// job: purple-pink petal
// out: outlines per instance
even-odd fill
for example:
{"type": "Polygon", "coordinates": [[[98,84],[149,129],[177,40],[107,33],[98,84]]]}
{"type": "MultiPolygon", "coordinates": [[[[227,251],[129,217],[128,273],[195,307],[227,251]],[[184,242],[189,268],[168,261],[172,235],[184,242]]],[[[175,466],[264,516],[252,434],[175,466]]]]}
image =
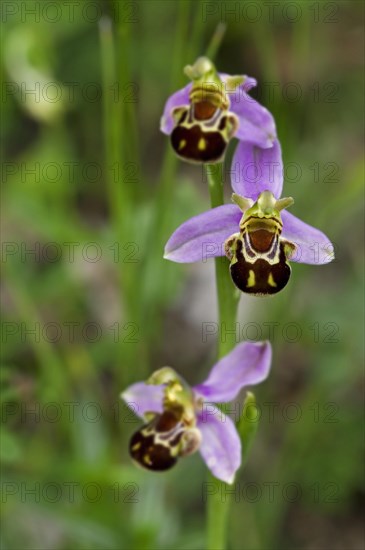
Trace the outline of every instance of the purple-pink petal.
{"type": "Polygon", "coordinates": [[[270,342],[261,342],[257,343],[249,342],[244,342],[237,345],[231,352],[221,359],[216,364],[212,369],[206,381],[194,388],[194,392],[209,401],[218,402],[216,403],[232,401],[243,387],[260,383],[267,378],[271,364],[272,352],[270,342]]]}
{"type": "Polygon", "coordinates": [[[294,243],[297,248],[290,260],[296,262],[317,265],[325,264],[331,262],[334,258],[334,249],[333,245],[327,236],[319,230],[307,224],[289,212],[284,210],[281,214],[283,223],[282,237],[294,243]]]}
{"type": "Polygon", "coordinates": [[[231,235],[239,231],[239,223],[242,216],[242,211],[235,205],[231,204],[217,207],[203,213],[190,219],[181,225],[172,235],[166,244],[164,257],[169,260],[181,263],[188,263],[200,261],[205,261],[209,258],[219,256],[224,256],[224,242],[231,235]]]}
{"type": "Polygon", "coordinates": [[[200,452],[208,467],[216,478],[230,484],[234,482],[235,474],[241,463],[241,442],[234,424],[230,418],[222,413],[219,409],[212,404],[208,403],[203,404],[203,410],[198,417],[198,427],[202,435],[202,440],[200,448],[200,452]]]}
{"type": "Polygon", "coordinates": [[[239,127],[237,131],[236,136],[239,140],[247,142],[262,148],[266,148],[271,147],[276,137],[276,127],[274,119],[271,113],[250,96],[244,90],[239,90],[233,94],[232,93],[230,110],[237,115],[239,122],[239,127]]]}
{"type": "Polygon", "coordinates": [[[146,384],[143,382],[138,382],[128,387],[121,395],[122,398],[131,409],[136,414],[142,418],[144,417],[145,413],[150,412],[162,413],[163,409],[163,395],[165,387],[162,385],[156,385],[146,384]]]}
{"type": "Polygon", "coordinates": [[[256,201],[258,197],[263,191],[267,190],[271,191],[276,198],[280,198],[282,192],[283,182],[283,164],[280,144],[278,140],[275,140],[271,148],[263,149],[251,144],[243,142],[239,142],[233,157],[231,169],[231,182],[233,190],[238,194],[256,201]]]}

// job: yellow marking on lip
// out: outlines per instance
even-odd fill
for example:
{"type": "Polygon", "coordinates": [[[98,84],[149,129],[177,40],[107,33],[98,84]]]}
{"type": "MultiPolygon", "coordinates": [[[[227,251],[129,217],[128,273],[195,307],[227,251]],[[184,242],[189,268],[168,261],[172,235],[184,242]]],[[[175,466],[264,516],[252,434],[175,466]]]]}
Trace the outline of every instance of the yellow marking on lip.
{"type": "Polygon", "coordinates": [[[143,456],[143,462],[149,465],[152,465],[152,462],[148,454],[147,454],[143,456]]]}
{"type": "Polygon", "coordinates": [[[185,139],[184,139],[180,141],[179,145],[178,149],[179,147],[179,150],[183,149],[186,145],[186,143],[187,143],[185,139]]]}
{"type": "Polygon", "coordinates": [[[275,281],[271,272],[270,271],[268,278],[268,284],[272,287],[277,287],[277,285],[275,281]]]}
{"type": "Polygon", "coordinates": [[[200,151],[204,151],[206,148],[206,140],[204,138],[200,138],[199,142],[198,143],[198,148],[200,151]]]}
{"type": "Polygon", "coordinates": [[[253,270],[249,270],[249,275],[246,286],[247,288],[254,287],[256,283],[255,278],[255,274],[253,270]]]}

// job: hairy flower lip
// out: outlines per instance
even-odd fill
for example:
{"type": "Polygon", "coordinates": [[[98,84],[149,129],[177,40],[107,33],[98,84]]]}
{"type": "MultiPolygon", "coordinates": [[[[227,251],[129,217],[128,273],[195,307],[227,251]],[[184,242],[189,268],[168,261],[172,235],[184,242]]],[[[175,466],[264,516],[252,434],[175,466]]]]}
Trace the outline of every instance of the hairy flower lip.
{"type": "MultiPolygon", "coordinates": [[[[241,463],[241,442],[233,422],[230,418],[222,413],[214,404],[233,400],[238,394],[242,388],[260,383],[266,379],[270,371],[272,353],[270,342],[241,342],[232,351],[215,364],[204,382],[192,388],[192,395],[196,418],[196,428],[200,431],[201,439],[200,452],[207,465],[216,477],[228,483],[232,483],[236,472],[241,463]]],[[[164,389],[163,385],[156,386],[139,382],[127,388],[121,396],[134,411],[138,415],[144,419],[147,412],[154,412],[160,415],[163,411],[164,389]]]]}

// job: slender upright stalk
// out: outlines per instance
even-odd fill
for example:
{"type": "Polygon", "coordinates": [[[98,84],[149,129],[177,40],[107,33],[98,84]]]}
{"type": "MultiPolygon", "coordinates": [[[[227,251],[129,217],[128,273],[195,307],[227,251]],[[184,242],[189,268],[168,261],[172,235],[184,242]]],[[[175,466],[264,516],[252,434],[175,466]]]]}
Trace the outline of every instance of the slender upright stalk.
{"type": "MultiPolygon", "coordinates": [[[[156,347],[161,322],[160,307],[164,300],[166,273],[170,267],[163,258],[163,248],[170,230],[173,211],[172,205],[174,200],[175,178],[178,161],[169,144],[163,159],[161,171],[156,191],[155,207],[147,244],[149,253],[146,257],[142,269],[144,275],[141,281],[138,295],[144,307],[144,315],[147,339],[156,347]]],[[[180,0],[177,6],[177,19],[176,34],[171,63],[171,91],[176,89],[184,83],[184,76],[181,70],[186,60],[186,53],[185,46],[189,29],[189,20],[191,3],[180,0]]]]}
{"type": "MultiPolygon", "coordinates": [[[[111,19],[105,16],[100,21],[99,27],[100,33],[101,59],[103,90],[103,114],[105,153],[105,172],[113,238],[119,250],[123,250],[123,246],[132,241],[133,235],[131,229],[132,225],[133,199],[124,177],[125,160],[130,152],[132,145],[128,144],[126,127],[131,131],[132,121],[127,119],[123,102],[120,96],[122,83],[126,77],[127,68],[123,68],[122,54],[127,55],[128,49],[128,35],[124,36],[123,32],[117,33],[111,19]]],[[[136,327],[141,326],[136,305],[138,302],[138,294],[135,289],[136,278],[131,266],[126,263],[118,271],[118,287],[121,316],[125,323],[133,323],[136,327]]],[[[144,364],[142,356],[143,347],[134,345],[125,346],[123,340],[118,333],[117,361],[128,366],[137,365],[141,372],[144,364]]],[[[127,385],[133,372],[132,368],[119,368],[117,372],[118,382],[121,386],[127,385]]],[[[118,263],[122,259],[118,256],[118,263]]],[[[130,105],[129,110],[134,106],[130,105]]]]}
{"type": "MultiPolygon", "coordinates": [[[[218,323],[219,327],[218,334],[218,358],[222,357],[232,349],[235,343],[234,338],[227,340],[227,332],[234,331],[236,319],[239,295],[232,283],[229,272],[229,262],[227,258],[223,256],[215,259],[216,283],[217,289],[218,311],[218,323]]],[[[209,185],[211,203],[211,207],[213,208],[224,204],[223,187],[224,175],[222,163],[217,165],[207,165],[206,169],[209,185]]]]}
{"type": "MultiPolygon", "coordinates": [[[[226,332],[234,329],[236,318],[238,302],[238,297],[229,275],[229,265],[228,260],[224,257],[215,258],[216,281],[218,308],[218,324],[219,328],[218,333],[218,357],[222,357],[233,348],[234,342],[226,339],[226,332]]],[[[222,497],[225,484],[209,474],[208,482],[215,485],[215,489],[210,496],[208,501],[207,518],[207,550],[223,550],[226,548],[229,507],[230,503],[228,499],[223,502],[222,497]]],[[[222,205],[224,203],[223,188],[223,164],[217,165],[208,165],[206,169],[209,185],[212,208],[222,205]]]]}
{"type": "Polygon", "coordinates": [[[105,153],[105,169],[108,191],[110,212],[113,226],[116,231],[116,236],[121,236],[123,231],[124,215],[127,211],[126,191],[125,186],[121,185],[119,174],[121,143],[121,134],[120,127],[122,124],[119,102],[112,97],[112,92],[118,80],[116,68],[115,43],[115,38],[113,34],[112,22],[108,17],[103,17],[100,21],[99,28],[100,34],[101,56],[102,79],[103,85],[103,114],[105,153]]]}
{"type": "Polygon", "coordinates": [[[213,61],[218,51],[226,31],[226,24],[222,22],[220,22],[217,26],[216,30],[212,37],[211,41],[206,51],[206,56],[213,61]]]}

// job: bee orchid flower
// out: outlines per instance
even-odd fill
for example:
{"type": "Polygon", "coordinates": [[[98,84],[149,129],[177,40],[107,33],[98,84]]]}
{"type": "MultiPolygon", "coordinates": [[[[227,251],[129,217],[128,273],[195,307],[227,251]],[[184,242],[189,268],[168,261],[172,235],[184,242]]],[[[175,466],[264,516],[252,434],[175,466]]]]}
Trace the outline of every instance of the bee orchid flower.
{"type": "Polygon", "coordinates": [[[130,443],[130,454],[137,463],[147,469],[154,471],[165,471],[174,466],[179,458],[194,453],[199,449],[204,460],[214,476],[228,483],[233,483],[234,477],[241,463],[241,441],[233,421],[213,404],[233,401],[243,387],[258,384],[267,378],[271,364],[271,346],[269,342],[252,343],[244,342],[239,344],[228,354],[216,363],[205,382],[192,388],[171,367],[165,367],[155,372],[146,383],[138,382],[127,388],[121,396],[132,409],[146,422],[132,437],[130,443]]]}
{"type": "Polygon", "coordinates": [[[286,210],[294,202],[292,198],[280,198],[283,185],[283,168],[280,144],[277,139],[272,148],[264,149],[245,143],[239,143],[232,162],[234,169],[232,180],[233,193],[232,197],[234,204],[219,206],[188,220],[175,231],[166,244],[164,257],[172,261],[183,263],[206,261],[207,257],[227,256],[230,261],[230,271],[233,282],[241,291],[251,294],[264,296],[277,293],[284,288],[290,277],[291,269],[288,261],[319,265],[330,262],[334,257],[333,246],[327,236],[319,230],[307,224],[286,210]]]}
{"type": "Polygon", "coordinates": [[[219,162],[223,157],[227,146],[231,138],[236,137],[242,141],[248,142],[263,148],[268,148],[272,146],[276,136],[275,122],[269,111],[248,95],[249,90],[257,85],[257,81],[253,77],[243,76],[232,76],[217,72],[212,62],[207,57],[199,57],[193,66],[185,66],[185,73],[192,82],[180,90],[172,94],[166,102],[161,120],[161,131],[171,137],[171,144],[177,155],[188,162],[199,163],[212,163],[219,162]]]}

